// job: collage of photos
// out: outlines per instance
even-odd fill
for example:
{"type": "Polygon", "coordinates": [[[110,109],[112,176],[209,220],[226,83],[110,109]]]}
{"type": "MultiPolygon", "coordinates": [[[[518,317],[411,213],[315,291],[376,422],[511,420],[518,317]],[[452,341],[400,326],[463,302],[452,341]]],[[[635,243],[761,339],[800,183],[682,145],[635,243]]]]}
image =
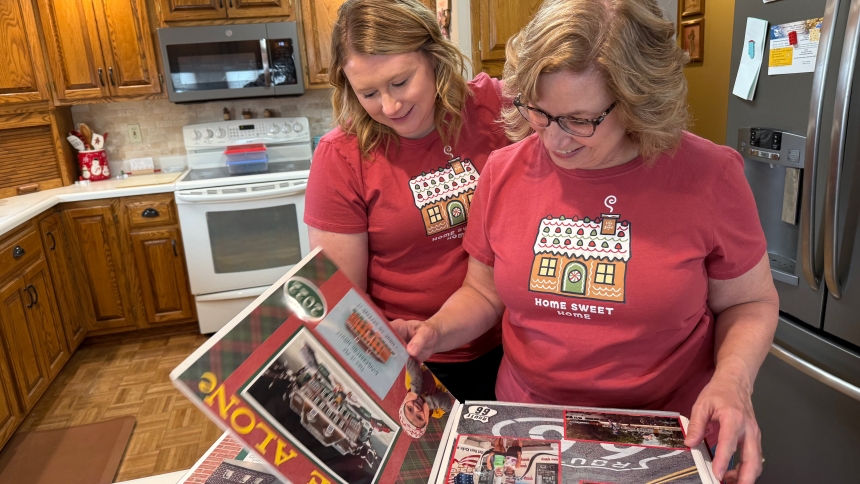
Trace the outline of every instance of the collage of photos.
{"type": "Polygon", "coordinates": [[[301,328],[271,363],[246,386],[241,395],[278,430],[287,436],[312,459],[346,484],[372,484],[378,481],[382,463],[387,456],[401,427],[386,414],[307,329],[301,328]]]}
{"type": "Polygon", "coordinates": [[[715,484],[719,482],[709,470],[707,449],[702,445],[692,449],[684,446],[684,425],[682,417],[664,412],[646,412],[492,402],[470,402],[456,416],[456,422],[443,459],[447,468],[441,468],[434,484],[534,484],[541,483],[564,484],[636,484],[646,483],[701,484],[715,484]],[[552,456],[542,455],[547,449],[559,449],[552,456]]]}
{"type": "Polygon", "coordinates": [[[528,439],[515,439],[487,436],[460,435],[456,441],[449,465],[447,484],[559,484],[559,469],[560,447],[559,442],[528,439]]]}
{"type": "Polygon", "coordinates": [[[578,440],[591,441],[680,449],[686,449],[684,442],[684,435],[679,418],[651,415],[636,415],[616,413],[565,411],[565,438],[571,440],[578,440]]]}

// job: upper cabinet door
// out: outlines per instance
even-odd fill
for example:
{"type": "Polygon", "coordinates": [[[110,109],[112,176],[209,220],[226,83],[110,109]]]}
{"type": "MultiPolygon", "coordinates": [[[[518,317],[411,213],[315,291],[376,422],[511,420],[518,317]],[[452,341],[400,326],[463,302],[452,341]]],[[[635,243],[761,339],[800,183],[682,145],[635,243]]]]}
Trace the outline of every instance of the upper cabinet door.
{"type": "Polygon", "coordinates": [[[191,20],[200,20],[221,19],[226,18],[227,14],[226,4],[230,0],[158,0],[162,17],[164,22],[191,20]]]}
{"type": "Polygon", "coordinates": [[[233,18],[265,17],[272,16],[291,16],[293,12],[292,4],[294,0],[224,0],[228,5],[228,17],[233,18]]]}
{"type": "Polygon", "coordinates": [[[0,1],[0,65],[4,66],[0,79],[0,105],[4,104],[34,102],[48,100],[47,76],[34,14],[30,0],[0,1]]]}
{"type": "Polygon", "coordinates": [[[508,39],[521,30],[530,20],[539,8],[541,1],[537,0],[526,0],[513,2],[500,0],[478,0],[480,40],[481,44],[479,52],[482,70],[494,76],[500,76],[503,68],[505,57],[505,47],[508,39]]]}
{"type": "Polygon", "coordinates": [[[57,99],[62,103],[103,98],[109,94],[107,72],[102,52],[91,0],[60,1],[50,0],[38,0],[44,34],[50,62],[57,99]]]}
{"type": "Polygon", "coordinates": [[[149,25],[145,0],[94,0],[94,4],[105,64],[107,68],[107,80],[111,96],[128,96],[161,93],[161,88],[158,78],[158,68],[149,25]]]}
{"type": "Polygon", "coordinates": [[[337,11],[344,0],[302,0],[302,23],[307,57],[309,84],[328,85],[328,70],[331,57],[330,53],[332,28],[337,16],[337,11]]]}

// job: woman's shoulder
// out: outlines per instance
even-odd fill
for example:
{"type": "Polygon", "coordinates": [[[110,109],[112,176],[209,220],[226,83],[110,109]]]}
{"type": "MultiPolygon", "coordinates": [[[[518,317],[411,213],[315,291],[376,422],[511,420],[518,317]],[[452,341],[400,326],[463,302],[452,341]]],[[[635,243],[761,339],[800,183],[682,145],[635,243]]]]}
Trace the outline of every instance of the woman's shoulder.
{"type": "Polygon", "coordinates": [[[354,135],[346,133],[340,127],[336,127],[321,137],[314,153],[314,161],[321,161],[325,162],[329,161],[336,156],[346,162],[356,162],[360,160],[360,155],[358,141],[354,135]]]}
{"type": "Polygon", "coordinates": [[[539,161],[539,155],[540,141],[536,134],[533,134],[523,140],[495,150],[490,154],[484,170],[491,170],[495,176],[502,177],[512,174],[518,174],[523,172],[525,167],[539,161]]]}
{"type": "Polygon", "coordinates": [[[492,78],[483,72],[467,83],[471,93],[467,99],[466,110],[473,110],[477,107],[491,108],[490,111],[494,117],[497,117],[502,105],[502,84],[499,80],[492,78]]]}
{"type": "Polygon", "coordinates": [[[485,91],[493,93],[501,97],[503,84],[497,79],[490,77],[487,73],[481,72],[470,81],[469,80],[468,85],[473,92],[483,92],[485,91]]]}
{"type": "Polygon", "coordinates": [[[707,170],[711,169],[720,172],[733,167],[743,166],[743,158],[734,148],[718,144],[689,132],[685,131],[682,135],[681,142],[673,157],[696,170],[707,170]]]}

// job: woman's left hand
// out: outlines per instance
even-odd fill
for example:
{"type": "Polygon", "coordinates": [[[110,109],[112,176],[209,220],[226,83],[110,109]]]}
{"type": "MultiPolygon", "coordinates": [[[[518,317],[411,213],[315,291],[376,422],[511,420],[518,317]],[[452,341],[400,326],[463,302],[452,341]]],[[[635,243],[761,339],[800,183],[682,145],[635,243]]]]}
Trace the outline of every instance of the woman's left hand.
{"type": "Polygon", "coordinates": [[[718,444],[712,463],[713,472],[719,480],[739,484],[752,484],[761,473],[763,460],[761,446],[761,434],[755,417],[751,399],[751,385],[743,376],[715,374],[699,395],[693,407],[685,443],[689,447],[694,447],[703,441],[709,425],[713,422],[719,424],[718,444]],[[738,451],[739,460],[733,470],[726,471],[734,452],[738,451]]]}

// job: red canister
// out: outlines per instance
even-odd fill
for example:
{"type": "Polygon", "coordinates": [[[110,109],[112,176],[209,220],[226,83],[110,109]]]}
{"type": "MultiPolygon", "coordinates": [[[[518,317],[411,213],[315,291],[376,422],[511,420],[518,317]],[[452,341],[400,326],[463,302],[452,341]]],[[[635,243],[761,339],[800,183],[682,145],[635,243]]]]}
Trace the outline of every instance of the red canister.
{"type": "Polygon", "coordinates": [[[110,178],[110,171],[105,150],[93,150],[89,151],[82,151],[78,152],[78,161],[83,179],[93,181],[108,179],[110,178]]]}

